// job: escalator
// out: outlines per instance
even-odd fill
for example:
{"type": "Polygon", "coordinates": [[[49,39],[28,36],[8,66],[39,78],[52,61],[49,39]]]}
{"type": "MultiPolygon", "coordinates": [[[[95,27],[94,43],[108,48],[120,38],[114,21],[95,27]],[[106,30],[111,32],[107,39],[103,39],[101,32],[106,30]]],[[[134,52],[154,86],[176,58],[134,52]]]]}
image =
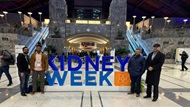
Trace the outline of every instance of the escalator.
{"type": "Polygon", "coordinates": [[[137,45],[135,40],[129,32],[127,31],[126,35],[128,40],[129,40],[129,49],[132,55],[133,54],[134,54],[136,49],[138,48],[138,45],[137,45]]]}
{"type": "Polygon", "coordinates": [[[136,52],[135,51],[132,47],[131,43],[129,41],[129,49],[132,55],[136,52]]]}
{"type": "MultiPolygon", "coordinates": [[[[44,41],[47,37],[49,33],[49,28],[47,27],[42,27],[40,31],[38,32],[26,42],[25,47],[26,45],[29,49],[29,56],[31,56],[31,54],[35,52],[36,45],[39,41],[41,44],[43,39],[44,41]]],[[[45,49],[46,45],[45,43],[43,44],[42,45],[42,51],[45,49]]]]}
{"type": "Polygon", "coordinates": [[[139,48],[140,48],[143,55],[143,56],[147,56],[151,51],[148,46],[145,42],[145,41],[142,40],[139,35],[141,34],[134,34],[132,30],[128,30],[126,34],[126,36],[129,41],[129,49],[132,54],[133,54],[136,49],[139,48]]]}

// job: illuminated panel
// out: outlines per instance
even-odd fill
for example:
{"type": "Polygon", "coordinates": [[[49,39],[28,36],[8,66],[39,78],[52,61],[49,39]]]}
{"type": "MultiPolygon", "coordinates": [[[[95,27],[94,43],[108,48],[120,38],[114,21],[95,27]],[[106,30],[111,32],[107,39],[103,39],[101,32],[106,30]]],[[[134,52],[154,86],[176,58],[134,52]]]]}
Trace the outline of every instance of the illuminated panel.
{"type": "Polygon", "coordinates": [[[106,24],[110,25],[111,23],[111,21],[106,21],[106,24]]]}
{"type": "Polygon", "coordinates": [[[44,22],[44,24],[48,25],[50,21],[49,19],[45,19],[44,22]]]}
{"type": "Polygon", "coordinates": [[[127,21],[126,24],[128,30],[129,30],[131,25],[130,26],[130,22],[127,21]]]}
{"type": "Polygon", "coordinates": [[[89,21],[89,24],[101,24],[101,22],[99,21],[89,21]]]}
{"type": "Polygon", "coordinates": [[[65,20],[66,23],[70,23],[71,21],[67,19],[68,20],[65,20]]]}
{"type": "Polygon", "coordinates": [[[76,20],[76,24],[88,24],[88,21],[86,20],[76,20]]]}

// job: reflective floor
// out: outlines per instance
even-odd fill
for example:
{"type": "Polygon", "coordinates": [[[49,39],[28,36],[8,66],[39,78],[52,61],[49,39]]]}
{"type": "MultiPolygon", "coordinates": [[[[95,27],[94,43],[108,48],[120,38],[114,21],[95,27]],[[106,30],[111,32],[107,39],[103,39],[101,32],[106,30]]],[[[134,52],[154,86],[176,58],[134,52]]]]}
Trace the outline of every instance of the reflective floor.
{"type": "MultiPolygon", "coordinates": [[[[180,69],[181,65],[171,64],[165,64],[163,67],[160,84],[160,94],[159,98],[157,102],[152,102],[151,99],[143,99],[145,92],[141,93],[141,97],[138,98],[133,95],[127,95],[127,92],[119,92],[97,91],[50,91],[47,92],[43,95],[39,93],[38,93],[33,96],[29,95],[25,97],[20,96],[19,89],[19,82],[18,77],[17,70],[15,66],[11,66],[10,71],[13,78],[14,83],[11,87],[7,87],[8,82],[7,79],[3,73],[3,75],[1,80],[0,81],[0,107],[23,107],[21,106],[30,107],[190,107],[190,70],[185,72],[181,72],[180,69]]],[[[118,67],[119,64],[115,64],[115,68],[119,68],[118,67]]],[[[146,72],[143,76],[144,80],[146,76],[146,72]]],[[[190,69],[190,65],[186,65],[189,66],[190,69]]]]}

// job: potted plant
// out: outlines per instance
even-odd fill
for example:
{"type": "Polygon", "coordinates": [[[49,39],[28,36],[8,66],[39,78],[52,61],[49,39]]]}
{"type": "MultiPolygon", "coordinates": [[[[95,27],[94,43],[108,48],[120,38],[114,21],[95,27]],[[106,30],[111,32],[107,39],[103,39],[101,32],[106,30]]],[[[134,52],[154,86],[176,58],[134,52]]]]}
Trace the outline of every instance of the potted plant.
{"type": "Polygon", "coordinates": [[[46,51],[48,52],[49,55],[50,51],[52,53],[56,53],[57,50],[56,49],[54,46],[49,46],[51,45],[48,46],[43,50],[46,51]]]}
{"type": "Polygon", "coordinates": [[[127,56],[128,56],[128,55],[130,52],[131,51],[126,48],[118,48],[116,51],[116,55],[122,57],[123,58],[127,56]]]}
{"type": "Polygon", "coordinates": [[[61,38],[59,28],[55,27],[53,30],[54,34],[53,33],[52,38],[61,38]]]}
{"type": "Polygon", "coordinates": [[[124,39],[123,34],[123,32],[122,31],[118,31],[118,35],[117,35],[116,39],[123,40],[124,39]]]}
{"type": "MultiPolygon", "coordinates": [[[[40,92],[41,91],[40,86],[40,77],[38,77],[37,80],[37,92],[40,92]]],[[[46,78],[44,78],[44,85],[49,85],[49,84],[46,78]]]]}

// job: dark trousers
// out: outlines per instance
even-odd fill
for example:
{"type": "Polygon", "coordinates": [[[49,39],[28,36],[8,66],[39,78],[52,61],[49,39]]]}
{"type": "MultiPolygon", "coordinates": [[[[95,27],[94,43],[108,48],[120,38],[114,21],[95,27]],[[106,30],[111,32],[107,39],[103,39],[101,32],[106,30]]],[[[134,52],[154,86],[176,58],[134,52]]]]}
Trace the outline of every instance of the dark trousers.
{"type": "Polygon", "coordinates": [[[43,71],[35,71],[34,69],[33,73],[32,78],[33,76],[33,91],[37,91],[37,81],[39,75],[40,79],[39,78],[40,82],[40,90],[43,91],[44,91],[44,85],[45,81],[44,80],[45,72],[43,71]]]}
{"type": "Polygon", "coordinates": [[[12,82],[12,78],[9,72],[9,65],[5,66],[1,66],[0,69],[0,80],[2,76],[2,73],[6,73],[5,74],[9,81],[9,84],[13,83],[12,82]]]}
{"type": "Polygon", "coordinates": [[[131,80],[131,92],[134,93],[136,92],[136,94],[140,94],[141,82],[141,76],[130,76],[131,80]]]}
{"type": "Polygon", "coordinates": [[[182,60],[182,65],[181,63],[182,67],[182,70],[184,70],[184,68],[187,69],[189,69],[185,66],[186,60],[182,60]]]}
{"type": "MultiPolygon", "coordinates": [[[[153,93],[153,97],[154,99],[158,99],[158,91],[159,93],[158,85],[153,85],[154,88],[153,93]]],[[[146,92],[148,97],[151,97],[152,91],[152,85],[148,84],[147,85],[147,92],[146,92]]]]}
{"type": "Polygon", "coordinates": [[[29,75],[29,71],[25,71],[27,72],[24,72],[24,76],[21,76],[21,72],[19,72],[20,84],[20,89],[21,93],[27,93],[28,91],[28,83],[29,75]]]}

